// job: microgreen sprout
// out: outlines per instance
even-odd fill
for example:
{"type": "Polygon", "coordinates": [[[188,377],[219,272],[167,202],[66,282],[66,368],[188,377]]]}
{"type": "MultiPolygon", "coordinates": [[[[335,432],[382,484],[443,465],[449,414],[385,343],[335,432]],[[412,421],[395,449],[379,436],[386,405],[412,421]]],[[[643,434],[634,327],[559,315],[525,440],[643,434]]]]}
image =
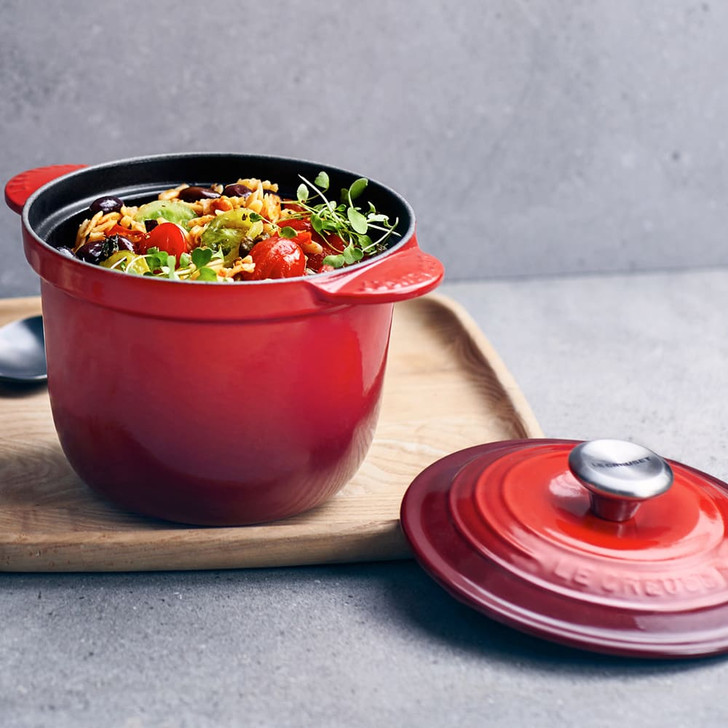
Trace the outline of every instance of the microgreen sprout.
{"type": "Polygon", "coordinates": [[[321,235],[336,234],[347,245],[340,254],[327,256],[324,260],[324,264],[337,268],[357,262],[366,255],[382,251],[386,240],[392,235],[398,235],[395,230],[398,220],[390,223],[388,216],[377,212],[375,206],[369,201],[366,214],[353,201],[361,196],[368,184],[368,180],[364,178],[357,179],[347,188],[342,189],[340,200],[338,205],[326,195],[331,184],[328,173],[321,171],[312,182],[300,175],[302,182],[297,188],[296,203],[304,212],[292,218],[310,215],[312,229],[321,235]],[[372,233],[380,233],[376,240],[371,238],[372,233]],[[311,200],[317,198],[322,200],[314,204],[311,200]]]}
{"type": "Polygon", "coordinates": [[[156,247],[152,247],[147,250],[145,257],[150,273],[157,277],[175,278],[179,276],[175,275],[176,260],[175,256],[171,256],[167,252],[156,247]]]}
{"type": "MultiPolygon", "coordinates": [[[[214,251],[209,248],[198,247],[192,250],[192,262],[198,271],[197,280],[204,281],[213,281],[217,280],[217,273],[211,268],[208,265],[215,255],[214,251]]],[[[217,257],[222,257],[218,255],[217,257]]]]}
{"type": "Polygon", "coordinates": [[[298,233],[293,227],[287,226],[279,228],[279,235],[284,238],[291,239],[296,237],[298,233]]]}
{"type": "Polygon", "coordinates": [[[195,280],[208,281],[217,281],[217,272],[207,265],[214,259],[222,259],[222,252],[203,247],[195,248],[191,253],[181,253],[178,264],[175,256],[169,254],[165,251],[153,247],[148,249],[147,253],[143,256],[149,269],[148,275],[176,280],[189,279],[194,274],[195,280]]]}

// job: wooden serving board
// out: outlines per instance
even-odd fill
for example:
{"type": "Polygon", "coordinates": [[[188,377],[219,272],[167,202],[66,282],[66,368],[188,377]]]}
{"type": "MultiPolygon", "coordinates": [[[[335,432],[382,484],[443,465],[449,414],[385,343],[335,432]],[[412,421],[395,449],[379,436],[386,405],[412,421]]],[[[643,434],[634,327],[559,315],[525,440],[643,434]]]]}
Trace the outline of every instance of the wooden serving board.
{"type": "MultiPolygon", "coordinates": [[[[218,528],[182,526],[123,512],[94,494],[74,474],[63,455],[52,422],[46,386],[27,388],[0,384],[0,571],[131,571],[257,567],[407,558],[411,554],[399,526],[400,499],[415,476],[438,458],[466,447],[495,440],[543,436],[530,408],[495,351],[463,309],[445,296],[431,295],[396,305],[380,421],[370,453],[357,474],[332,500],[310,512],[268,525],[218,528]]],[[[0,299],[0,323],[40,312],[39,298],[0,299]]]]}

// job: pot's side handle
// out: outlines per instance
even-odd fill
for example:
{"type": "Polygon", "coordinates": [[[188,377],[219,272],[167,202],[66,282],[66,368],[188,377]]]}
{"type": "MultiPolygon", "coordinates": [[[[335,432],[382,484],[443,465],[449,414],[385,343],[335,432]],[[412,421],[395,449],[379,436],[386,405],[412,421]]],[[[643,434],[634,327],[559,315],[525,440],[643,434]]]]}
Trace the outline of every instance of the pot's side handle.
{"type": "Polygon", "coordinates": [[[32,169],[22,172],[15,176],[7,182],[4,192],[7,205],[15,212],[20,214],[28,198],[38,189],[49,182],[68,173],[82,168],[87,165],[54,165],[32,169]]]}
{"type": "Polygon", "coordinates": [[[443,264],[436,258],[422,251],[415,243],[409,247],[359,270],[352,270],[350,274],[330,278],[313,276],[308,281],[319,297],[327,302],[341,304],[380,303],[392,303],[422,295],[436,288],[444,276],[443,264]]]}

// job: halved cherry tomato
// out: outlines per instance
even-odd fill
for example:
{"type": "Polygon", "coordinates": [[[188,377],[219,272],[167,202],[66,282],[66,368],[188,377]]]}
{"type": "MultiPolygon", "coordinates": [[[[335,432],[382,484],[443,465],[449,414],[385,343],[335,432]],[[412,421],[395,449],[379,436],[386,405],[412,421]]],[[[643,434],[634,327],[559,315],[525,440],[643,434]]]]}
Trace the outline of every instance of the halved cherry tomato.
{"type": "Polygon", "coordinates": [[[159,224],[146,234],[144,238],[139,245],[142,250],[141,252],[146,253],[148,249],[155,247],[162,251],[174,256],[179,260],[179,256],[188,251],[187,239],[185,234],[179,226],[173,223],[159,224]]]}
{"type": "Polygon", "coordinates": [[[255,244],[249,253],[256,265],[252,273],[243,274],[244,280],[278,279],[305,275],[306,258],[300,246],[294,240],[273,236],[255,244]]]}
{"type": "Polygon", "coordinates": [[[304,210],[300,205],[295,202],[284,202],[283,205],[284,209],[290,211],[294,213],[302,213],[304,210]]]}
{"type": "Polygon", "coordinates": [[[297,231],[306,232],[310,233],[313,240],[340,252],[346,247],[345,241],[335,234],[331,233],[317,233],[313,230],[310,218],[294,218],[292,219],[284,219],[279,221],[280,228],[290,227],[297,231]]]}
{"type": "Polygon", "coordinates": [[[309,219],[292,219],[290,220],[282,220],[279,224],[281,229],[289,227],[297,232],[296,236],[292,238],[288,238],[296,242],[300,245],[305,247],[316,236],[317,243],[319,239],[312,227],[309,219]]]}
{"type": "Polygon", "coordinates": [[[316,273],[334,268],[322,264],[327,256],[340,254],[346,246],[345,242],[340,236],[330,233],[324,234],[316,233],[313,229],[309,218],[280,219],[279,224],[281,228],[290,227],[299,232],[296,236],[289,239],[304,247],[311,240],[320,244],[322,248],[322,253],[306,253],[306,267],[316,273]]]}
{"type": "Polygon", "coordinates": [[[313,230],[310,219],[306,218],[295,218],[278,221],[281,227],[291,227],[299,232],[297,236],[291,239],[303,246],[310,240],[319,243],[322,247],[322,253],[306,253],[307,263],[307,268],[316,273],[333,268],[324,265],[323,260],[330,255],[337,255],[346,247],[346,243],[336,234],[320,234],[313,230]]]}
{"type": "MultiPolygon", "coordinates": [[[[313,230],[309,219],[284,219],[279,222],[280,228],[290,227],[298,233],[295,236],[287,239],[291,240],[299,245],[302,249],[308,262],[312,254],[309,252],[310,248],[310,244],[316,235],[316,242],[322,241],[322,238],[316,234],[313,230]]],[[[307,267],[311,268],[307,263],[307,267]]]]}
{"type": "Polygon", "coordinates": [[[310,232],[312,228],[310,220],[303,218],[294,218],[292,219],[281,219],[278,224],[281,228],[286,227],[290,227],[296,230],[310,232]]]}
{"type": "Polygon", "coordinates": [[[312,241],[312,236],[311,232],[302,231],[292,238],[288,238],[295,242],[303,248],[312,241]]]}
{"type": "Polygon", "coordinates": [[[324,238],[319,235],[318,240],[322,247],[322,252],[318,254],[307,254],[307,267],[314,272],[318,273],[332,268],[325,266],[323,262],[326,257],[330,255],[338,255],[346,246],[345,242],[337,235],[330,234],[324,238]]]}
{"type": "Polygon", "coordinates": [[[146,235],[145,233],[129,229],[115,223],[105,234],[108,238],[114,235],[119,235],[129,240],[136,246],[146,235]]]}
{"type": "Polygon", "coordinates": [[[333,249],[338,253],[342,252],[346,246],[346,242],[339,236],[335,234],[326,234],[325,237],[326,243],[329,247],[333,249]]]}

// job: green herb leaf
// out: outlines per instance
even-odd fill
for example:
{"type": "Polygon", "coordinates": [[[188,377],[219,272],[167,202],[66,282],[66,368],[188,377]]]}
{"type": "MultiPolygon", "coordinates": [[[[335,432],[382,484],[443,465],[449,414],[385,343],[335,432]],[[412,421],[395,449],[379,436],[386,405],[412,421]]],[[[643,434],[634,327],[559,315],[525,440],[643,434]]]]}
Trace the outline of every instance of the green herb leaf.
{"type": "Polygon", "coordinates": [[[285,226],[279,229],[279,233],[280,237],[289,239],[297,237],[298,231],[292,227],[288,226],[285,226]]]}
{"type": "Polygon", "coordinates": [[[337,219],[322,219],[322,232],[335,232],[340,233],[342,237],[346,236],[345,227],[346,227],[345,222],[340,221],[337,219]]]}
{"type": "Polygon", "coordinates": [[[342,253],[338,255],[334,255],[326,256],[323,260],[323,265],[328,265],[334,268],[340,268],[346,264],[345,257],[342,253]]]}
{"type": "Polygon", "coordinates": [[[257,222],[263,219],[261,215],[255,212],[250,212],[249,216],[249,220],[252,222],[257,222]]]}
{"type": "Polygon", "coordinates": [[[311,217],[311,223],[312,227],[317,233],[321,233],[324,228],[324,221],[319,214],[313,214],[311,217]]]}
{"type": "Polygon", "coordinates": [[[191,257],[189,253],[181,253],[179,264],[181,268],[188,268],[191,262],[191,257]]]}
{"type": "Polygon", "coordinates": [[[297,191],[297,198],[298,202],[303,203],[307,202],[309,194],[308,187],[303,183],[298,186],[297,191]]]}
{"type": "Polygon", "coordinates": [[[213,257],[213,251],[209,248],[198,247],[192,250],[192,261],[195,266],[200,269],[207,265],[213,257]]]}
{"type": "Polygon", "coordinates": [[[152,273],[156,273],[158,271],[162,271],[168,264],[168,253],[155,247],[149,248],[145,257],[148,266],[152,273]]]}
{"type": "Polygon", "coordinates": [[[320,171],[313,183],[323,191],[327,191],[329,187],[330,182],[328,174],[324,171],[320,171]]]}
{"type": "Polygon", "coordinates": [[[353,229],[356,233],[363,234],[367,233],[368,226],[367,219],[363,214],[353,207],[349,207],[347,210],[347,217],[353,229]]]}
{"type": "Polygon", "coordinates": [[[368,185],[368,180],[364,178],[359,178],[350,186],[349,191],[349,196],[351,200],[355,199],[360,196],[368,185]]]}
{"type": "Polygon", "coordinates": [[[356,247],[351,242],[343,251],[343,256],[346,264],[351,264],[355,263],[359,261],[363,258],[364,253],[360,248],[356,247]]]}
{"type": "Polygon", "coordinates": [[[204,281],[217,281],[217,276],[216,272],[212,269],[208,267],[201,267],[199,270],[199,275],[197,280],[204,281]]]}

